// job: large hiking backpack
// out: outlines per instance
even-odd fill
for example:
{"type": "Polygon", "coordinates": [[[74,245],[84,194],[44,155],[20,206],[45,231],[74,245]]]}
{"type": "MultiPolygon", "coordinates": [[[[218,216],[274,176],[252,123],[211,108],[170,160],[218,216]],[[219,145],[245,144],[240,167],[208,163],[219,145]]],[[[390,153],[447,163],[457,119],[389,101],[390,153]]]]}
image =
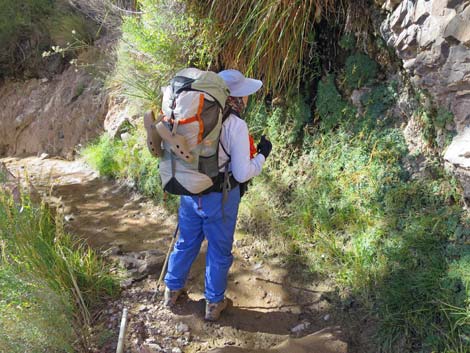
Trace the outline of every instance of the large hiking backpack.
{"type": "Polygon", "coordinates": [[[191,68],[180,71],[171,81],[170,85],[162,88],[163,94],[162,108],[163,118],[156,126],[158,133],[162,138],[163,156],[160,160],[160,174],[164,190],[172,194],[181,195],[198,195],[212,188],[219,175],[218,153],[223,111],[229,91],[223,79],[213,72],[205,71],[191,68]]]}

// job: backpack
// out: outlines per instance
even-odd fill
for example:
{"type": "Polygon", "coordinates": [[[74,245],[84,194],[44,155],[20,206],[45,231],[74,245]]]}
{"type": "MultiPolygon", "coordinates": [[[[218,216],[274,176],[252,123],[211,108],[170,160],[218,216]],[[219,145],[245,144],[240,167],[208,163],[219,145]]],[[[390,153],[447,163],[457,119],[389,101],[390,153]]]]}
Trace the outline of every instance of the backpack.
{"type": "Polygon", "coordinates": [[[177,195],[196,195],[206,192],[212,188],[219,179],[219,170],[224,166],[219,166],[218,155],[224,105],[230,92],[223,79],[213,72],[190,68],[179,71],[171,81],[170,85],[162,88],[163,95],[162,106],[162,120],[156,124],[156,129],[162,140],[163,155],[160,160],[159,167],[163,188],[166,192],[177,195]]]}

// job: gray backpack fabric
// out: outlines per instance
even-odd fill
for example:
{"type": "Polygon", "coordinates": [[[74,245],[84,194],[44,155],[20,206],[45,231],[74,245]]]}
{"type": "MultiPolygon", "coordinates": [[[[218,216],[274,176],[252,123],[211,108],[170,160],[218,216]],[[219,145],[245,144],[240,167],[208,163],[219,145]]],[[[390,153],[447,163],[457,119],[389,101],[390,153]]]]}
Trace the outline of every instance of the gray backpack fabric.
{"type": "Polygon", "coordinates": [[[163,156],[160,161],[160,174],[164,190],[172,194],[181,195],[198,195],[210,189],[219,175],[219,169],[223,167],[218,165],[218,153],[223,111],[229,91],[222,78],[212,72],[190,68],[179,71],[171,81],[170,85],[162,88],[163,93],[162,110],[164,116],[156,127],[158,132],[162,138],[163,156]]]}

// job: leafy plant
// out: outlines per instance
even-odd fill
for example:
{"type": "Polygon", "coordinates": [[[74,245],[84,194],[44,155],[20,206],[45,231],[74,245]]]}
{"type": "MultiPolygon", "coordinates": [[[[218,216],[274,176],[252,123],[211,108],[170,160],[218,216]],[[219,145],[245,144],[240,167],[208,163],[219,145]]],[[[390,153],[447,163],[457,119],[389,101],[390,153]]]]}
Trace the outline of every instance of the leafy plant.
{"type": "MultiPolygon", "coordinates": [[[[372,88],[369,96],[364,98],[365,110],[364,114],[346,122],[340,112],[336,112],[336,128],[305,136],[303,150],[294,150],[287,142],[288,135],[284,135],[282,121],[275,110],[264,118],[277,132],[273,152],[261,177],[255,180],[242,205],[240,223],[242,230],[272,237],[271,242],[280,242],[279,236],[289,240],[292,245],[284,252],[285,258],[300,261],[318,276],[333,278],[339,289],[353,296],[352,300],[361,302],[379,321],[377,341],[383,352],[401,351],[410,352],[419,345],[424,351],[465,352],[468,316],[468,297],[466,271],[469,248],[462,243],[452,240],[461,223],[462,212],[458,203],[460,197],[455,182],[438,166],[439,172],[433,173],[426,180],[410,180],[401,162],[408,152],[402,131],[389,125],[386,119],[380,124],[362,124],[369,119],[380,119],[394,100],[395,90],[392,84],[372,88]],[[449,254],[446,250],[449,246],[458,249],[449,254]]],[[[341,99],[339,93],[328,100],[335,107],[341,99]]],[[[335,114],[333,110],[319,104],[323,114],[335,114]]],[[[256,119],[248,118],[249,122],[260,120],[258,108],[256,119]]]]}
{"type": "Polygon", "coordinates": [[[112,82],[120,86],[120,92],[127,96],[140,100],[145,106],[156,106],[160,94],[160,87],[167,84],[171,76],[184,67],[193,66],[203,69],[207,69],[213,60],[213,54],[210,42],[213,31],[209,20],[196,18],[182,0],[140,0],[139,4],[141,11],[141,16],[125,16],[122,28],[123,35],[118,53],[118,60],[112,82]]]}
{"type": "Polygon", "coordinates": [[[345,33],[340,39],[338,44],[339,44],[340,47],[346,50],[352,50],[355,48],[356,44],[356,39],[353,33],[345,33]]]}
{"type": "Polygon", "coordinates": [[[383,125],[385,124],[388,116],[387,111],[395,102],[397,97],[397,88],[396,82],[392,81],[385,84],[374,85],[370,90],[361,97],[361,103],[365,109],[362,120],[362,126],[368,126],[369,129],[374,127],[376,124],[383,125]]]}
{"type": "Polygon", "coordinates": [[[454,119],[453,113],[442,107],[436,107],[432,104],[428,93],[424,91],[417,91],[416,96],[419,106],[415,113],[415,115],[420,123],[422,131],[422,136],[431,148],[438,148],[442,149],[451,142],[455,132],[446,129],[446,126],[453,123],[453,117],[454,119]]]}

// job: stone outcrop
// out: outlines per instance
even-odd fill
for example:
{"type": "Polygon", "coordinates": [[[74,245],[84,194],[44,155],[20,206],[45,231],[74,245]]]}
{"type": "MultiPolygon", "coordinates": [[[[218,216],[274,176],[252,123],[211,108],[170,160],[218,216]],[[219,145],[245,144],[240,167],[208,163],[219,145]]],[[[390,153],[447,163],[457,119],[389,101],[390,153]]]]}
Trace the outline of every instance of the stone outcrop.
{"type": "Polygon", "coordinates": [[[0,85],[0,155],[7,155],[11,156],[39,154],[45,152],[49,154],[72,158],[77,145],[82,144],[98,136],[103,129],[103,123],[107,110],[107,95],[103,87],[102,83],[83,70],[71,66],[67,70],[51,79],[34,79],[22,82],[12,81],[7,81],[0,85]]]}
{"type": "Polygon", "coordinates": [[[408,73],[414,86],[428,91],[435,101],[435,105],[450,110],[454,115],[454,126],[449,127],[457,131],[458,135],[445,154],[445,160],[456,173],[466,190],[466,197],[470,196],[470,179],[469,175],[470,154],[467,150],[470,143],[468,127],[470,123],[470,0],[415,0],[389,1],[385,2],[383,7],[391,12],[381,26],[381,32],[388,45],[394,48],[397,54],[403,61],[403,66],[408,73]]]}
{"type": "Polygon", "coordinates": [[[467,127],[454,138],[450,146],[448,147],[444,156],[446,167],[456,174],[461,182],[464,189],[464,197],[467,207],[470,207],[470,127],[467,127]]]}
{"type": "Polygon", "coordinates": [[[121,138],[121,134],[126,133],[128,127],[138,125],[139,115],[132,113],[133,105],[128,103],[126,99],[118,96],[109,96],[109,108],[104,121],[104,128],[111,138],[121,138]]]}

